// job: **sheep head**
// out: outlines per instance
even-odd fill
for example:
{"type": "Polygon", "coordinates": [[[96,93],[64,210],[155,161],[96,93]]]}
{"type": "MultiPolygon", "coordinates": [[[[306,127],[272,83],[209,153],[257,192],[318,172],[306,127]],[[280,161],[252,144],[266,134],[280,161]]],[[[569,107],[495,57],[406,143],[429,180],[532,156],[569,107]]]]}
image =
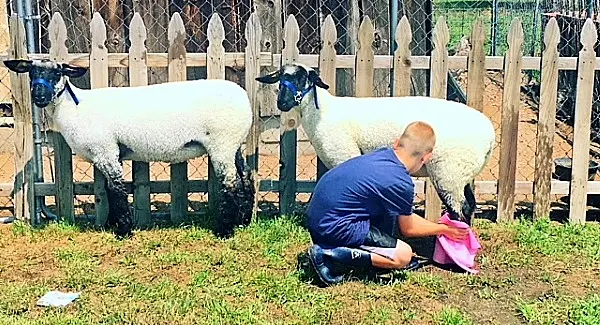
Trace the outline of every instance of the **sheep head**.
{"type": "Polygon", "coordinates": [[[65,77],[77,78],[82,76],[87,72],[87,68],[78,67],[63,63],[59,63],[48,60],[28,60],[18,59],[16,60],[7,60],[3,61],[5,66],[10,70],[17,73],[28,73],[30,78],[30,85],[32,100],[36,106],[43,108],[50,104],[54,99],[60,95],[65,88],[66,82],[65,77]]]}
{"type": "Polygon", "coordinates": [[[300,105],[305,95],[307,94],[317,86],[327,90],[329,86],[323,82],[315,70],[305,65],[297,63],[293,63],[284,65],[278,70],[269,74],[255,78],[257,81],[267,84],[273,84],[280,81],[277,103],[278,109],[286,113],[296,106],[300,105]]]}

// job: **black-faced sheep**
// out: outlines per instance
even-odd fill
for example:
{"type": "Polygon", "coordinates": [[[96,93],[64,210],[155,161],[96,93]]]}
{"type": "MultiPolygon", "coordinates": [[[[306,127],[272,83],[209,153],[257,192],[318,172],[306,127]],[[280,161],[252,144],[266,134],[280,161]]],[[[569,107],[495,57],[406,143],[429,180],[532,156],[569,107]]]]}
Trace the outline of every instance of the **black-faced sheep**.
{"type": "Polygon", "coordinates": [[[61,133],[74,153],[95,165],[106,177],[109,206],[108,225],[116,227],[116,236],[121,237],[132,236],[133,221],[124,186],[122,160],[133,160],[145,162],[160,161],[170,163],[182,162],[209,153],[215,171],[223,184],[219,223],[214,232],[219,236],[230,236],[238,224],[246,225],[250,222],[254,192],[252,176],[245,168],[240,148],[248,133],[252,123],[251,105],[245,90],[233,82],[222,80],[201,80],[173,82],[136,87],[111,87],[87,90],[77,88],[70,83],[68,79],[82,77],[88,69],[46,60],[6,60],[4,65],[15,73],[28,73],[31,81],[31,95],[35,106],[46,109],[50,128],[61,133]]]}
{"type": "Polygon", "coordinates": [[[261,83],[272,84],[280,82],[277,103],[278,108],[286,113],[294,108],[299,115],[303,128],[321,160],[330,169],[351,158],[384,146],[391,147],[395,139],[401,135],[407,124],[416,121],[422,121],[431,125],[436,133],[436,143],[431,160],[416,176],[429,177],[453,219],[470,222],[475,209],[475,198],[470,183],[482,170],[489,160],[495,143],[495,132],[491,121],[482,113],[461,103],[428,97],[413,96],[403,97],[345,97],[333,96],[327,91],[328,87],[320,78],[315,70],[302,64],[295,63],[284,65],[275,72],[256,78],[261,83]]]}

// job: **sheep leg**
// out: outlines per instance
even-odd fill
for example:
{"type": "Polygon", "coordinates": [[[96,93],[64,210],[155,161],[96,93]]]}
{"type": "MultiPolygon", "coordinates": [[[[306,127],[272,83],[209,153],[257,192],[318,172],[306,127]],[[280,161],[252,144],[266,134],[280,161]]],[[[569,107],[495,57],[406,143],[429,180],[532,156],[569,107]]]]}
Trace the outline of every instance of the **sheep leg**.
{"type": "Polygon", "coordinates": [[[123,170],[118,158],[118,154],[115,154],[113,158],[105,158],[109,155],[97,155],[98,158],[94,159],[94,164],[105,176],[107,180],[107,195],[109,207],[109,211],[107,221],[107,226],[115,228],[115,235],[119,238],[132,237],[133,218],[128,201],[128,196],[124,185],[123,170]]]}
{"type": "Polygon", "coordinates": [[[254,197],[254,190],[250,173],[244,170],[244,165],[242,156],[239,148],[232,151],[224,150],[222,148],[216,149],[209,146],[207,150],[210,156],[213,167],[223,186],[220,191],[220,198],[219,211],[220,217],[214,231],[216,236],[225,238],[233,235],[236,226],[249,224],[251,216],[254,197]]]}

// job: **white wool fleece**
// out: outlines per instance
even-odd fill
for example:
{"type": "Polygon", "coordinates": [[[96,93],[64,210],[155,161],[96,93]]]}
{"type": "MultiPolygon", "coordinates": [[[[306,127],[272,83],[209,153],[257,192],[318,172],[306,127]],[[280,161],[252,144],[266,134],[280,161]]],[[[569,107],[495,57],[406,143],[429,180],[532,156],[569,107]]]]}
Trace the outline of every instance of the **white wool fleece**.
{"type": "Polygon", "coordinates": [[[237,150],[248,134],[252,121],[252,114],[249,99],[245,90],[233,82],[225,80],[194,80],[135,87],[116,87],[87,90],[71,86],[79,102],[77,106],[66,90],[56,102],[52,116],[53,128],[61,133],[74,152],[86,159],[90,160],[106,151],[114,152],[116,144],[123,145],[134,152],[124,158],[142,161],[161,161],[175,163],[185,161],[208,152],[215,160],[233,160],[237,150]]]}

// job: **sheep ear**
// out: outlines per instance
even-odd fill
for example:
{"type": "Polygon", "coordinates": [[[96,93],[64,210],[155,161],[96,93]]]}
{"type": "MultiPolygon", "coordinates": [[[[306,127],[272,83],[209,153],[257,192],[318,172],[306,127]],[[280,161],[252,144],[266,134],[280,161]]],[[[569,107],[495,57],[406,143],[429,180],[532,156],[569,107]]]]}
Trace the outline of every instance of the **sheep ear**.
{"type": "Polygon", "coordinates": [[[71,78],[78,78],[82,76],[87,72],[86,68],[74,66],[66,64],[61,64],[61,73],[71,78]]]}
{"type": "Polygon", "coordinates": [[[316,71],[312,70],[310,72],[309,70],[309,75],[308,79],[314,84],[320,87],[321,88],[328,90],[329,89],[329,85],[325,84],[317,73],[316,71]]]}
{"type": "Polygon", "coordinates": [[[280,70],[278,70],[274,72],[263,76],[260,76],[254,79],[262,83],[271,84],[273,84],[279,81],[280,79],[280,70]]]}
{"type": "Polygon", "coordinates": [[[4,60],[3,62],[6,67],[10,70],[17,73],[25,73],[29,72],[32,66],[33,61],[29,60],[20,60],[16,59],[18,60],[4,60]]]}

